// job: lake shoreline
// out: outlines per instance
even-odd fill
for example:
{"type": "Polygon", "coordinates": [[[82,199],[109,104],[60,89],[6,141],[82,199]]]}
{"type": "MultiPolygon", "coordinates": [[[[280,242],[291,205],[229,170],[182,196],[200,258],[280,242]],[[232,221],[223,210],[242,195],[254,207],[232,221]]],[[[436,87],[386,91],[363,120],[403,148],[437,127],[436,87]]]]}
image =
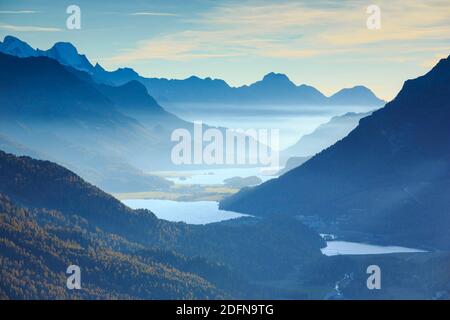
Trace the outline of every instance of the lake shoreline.
{"type": "Polygon", "coordinates": [[[151,211],[160,219],[175,222],[181,222],[189,224],[197,224],[202,225],[230,220],[243,217],[248,217],[248,215],[241,214],[236,212],[220,210],[216,201],[198,201],[184,202],[171,200],[151,199],[126,199],[121,202],[133,209],[147,209],[151,211]]]}
{"type": "Polygon", "coordinates": [[[339,240],[334,240],[330,241],[327,241],[327,246],[321,249],[322,253],[327,256],[346,255],[373,255],[386,254],[409,253],[425,253],[429,251],[419,249],[394,245],[389,245],[385,246],[367,243],[359,242],[355,242],[339,240]]]}
{"type": "MultiPolygon", "coordinates": [[[[148,209],[155,213],[158,218],[174,222],[181,222],[189,224],[203,225],[214,223],[225,223],[228,221],[250,216],[230,211],[219,210],[218,202],[214,201],[182,201],[158,199],[125,199],[121,202],[134,209],[148,209]]],[[[332,234],[320,234],[323,238],[327,237],[326,246],[320,250],[325,256],[348,255],[372,255],[402,253],[422,253],[428,251],[410,247],[405,247],[398,245],[382,245],[369,242],[357,242],[345,240],[332,234]]]]}

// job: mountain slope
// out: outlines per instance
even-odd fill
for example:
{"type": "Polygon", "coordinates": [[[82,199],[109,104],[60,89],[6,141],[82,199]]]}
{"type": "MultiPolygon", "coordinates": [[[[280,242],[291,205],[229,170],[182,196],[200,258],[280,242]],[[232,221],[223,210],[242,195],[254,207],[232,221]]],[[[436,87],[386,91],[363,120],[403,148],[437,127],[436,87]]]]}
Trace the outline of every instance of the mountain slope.
{"type": "Polygon", "coordinates": [[[311,133],[302,137],[292,146],[282,151],[282,157],[291,157],[295,156],[304,157],[312,156],[333,144],[343,138],[355,128],[358,124],[360,119],[371,114],[369,113],[347,113],[340,116],[335,116],[326,123],[322,124],[311,133]]]}
{"type": "Polygon", "coordinates": [[[47,57],[56,60],[61,64],[75,68],[82,71],[90,72],[92,73],[94,68],[85,55],[79,54],[76,48],[71,43],[65,42],[56,42],[51,48],[47,50],[34,49],[27,43],[13,36],[6,36],[3,42],[0,42],[0,52],[11,55],[23,58],[30,57],[47,57]]]}
{"type": "Polygon", "coordinates": [[[36,56],[38,55],[37,50],[33,49],[31,46],[17,38],[12,36],[6,36],[3,41],[4,42],[0,42],[0,52],[7,54],[13,55],[19,57],[31,57],[36,56]]]}
{"type": "Polygon", "coordinates": [[[237,101],[238,102],[272,104],[291,104],[314,105],[323,105],[327,103],[327,98],[315,88],[305,85],[296,86],[286,75],[272,72],[264,76],[262,80],[254,83],[249,86],[245,86],[233,89],[235,90],[237,101]]]}
{"type": "MultiPolygon", "coordinates": [[[[171,184],[161,178],[145,175],[137,164],[144,163],[149,166],[167,162],[170,157],[170,135],[166,132],[147,129],[166,125],[170,128],[181,121],[163,110],[158,106],[141,85],[139,98],[143,101],[140,107],[150,110],[145,127],[136,120],[121,113],[118,109],[127,109],[129,104],[125,105],[121,102],[136,94],[136,89],[128,93],[126,88],[106,87],[111,96],[106,96],[99,90],[98,85],[86,73],[67,68],[51,59],[43,57],[19,58],[9,55],[0,54],[0,66],[3,71],[0,76],[0,112],[1,134],[28,148],[37,150],[70,167],[97,184],[111,191],[135,191],[166,187],[171,184]],[[114,100],[113,93],[117,96],[124,95],[122,101],[114,100]],[[154,120],[150,117],[155,114],[154,120]]],[[[131,102],[138,100],[137,95],[131,102]]]]}
{"type": "Polygon", "coordinates": [[[335,105],[358,105],[362,106],[366,105],[371,106],[382,106],[385,102],[377,97],[375,95],[371,90],[366,87],[362,86],[354,86],[356,87],[342,89],[334,94],[329,98],[330,104],[335,105]]]}
{"type": "MultiPolygon", "coordinates": [[[[0,53],[0,67],[5,71],[0,74],[0,134],[30,149],[36,149],[77,172],[110,192],[126,192],[156,190],[167,188],[170,183],[164,179],[146,174],[145,172],[181,168],[172,162],[171,152],[176,143],[170,139],[174,129],[185,129],[192,133],[194,127],[193,123],[187,122],[164,110],[148,93],[143,85],[135,80],[116,87],[96,82],[89,73],[61,65],[55,60],[45,57],[20,58],[0,53]]],[[[223,132],[226,128],[217,128],[223,132]]]]}
{"type": "Polygon", "coordinates": [[[140,76],[133,69],[129,68],[119,68],[114,71],[106,71],[101,65],[97,63],[94,67],[93,74],[94,78],[100,83],[119,86],[131,81],[140,79],[140,76]]]}
{"type": "Polygon", "coordinates": [[[77,50],[71,43],[63,42],[58,42],[51,48],[46,51],[38,51],[38,55],[48,57],[56,60],[61,64],[75,68],[75,69],[92,73],[94,68],[85,55],[79,54],[77,50]]]}
{"type": "MultiPolygon", "coordinates": [[[[126,242],[104,233],[103,238],[99,238],[100,232],[94,233],[85,224],[73,222],[57,211],[33,210],[18,207],[0,193],[0,263],[2,267],[0,273],[1,282],[0,295],[2,299],[162,299],[221,298],[225,297],[216,287],[195,273],[181,271],[170,264],[174,259],[171,253],[160,252],[153,256],[149,254],[145,256],[121,252],[109,246],[114,242],[121,242],[122,246],[130,246],[126,242]],[[65,272],[68,266],[74,264],[81,268],[81,290],[66,290],[66,277],[65,272]]],[[[188,266],[191,262],[187,261],[178,264],[179,267],[188,266]]],[[[218,266],[216,271],[223,271],[218,266]]]]}
{"type": "Polygon", "coordinates": [[[381,237],[387,241],[427,247],[450,248],[450,237],[447,231],[450,226],[450,199],[447,195],[450,190],[450,146],[447,138],[450,134],[450,59],[442,59],[427,75],[406,82],[396,98],[381,109],[361,120],[357,128],[345,138],[318,154],[301,166],[280,177],[252,189],[241,192],[224,201],[220,207],[230,210],[260,215],[281,212],[292,215],[315,215],[320,218],[339,225],[338,229],[370,234],[381,237]]]}

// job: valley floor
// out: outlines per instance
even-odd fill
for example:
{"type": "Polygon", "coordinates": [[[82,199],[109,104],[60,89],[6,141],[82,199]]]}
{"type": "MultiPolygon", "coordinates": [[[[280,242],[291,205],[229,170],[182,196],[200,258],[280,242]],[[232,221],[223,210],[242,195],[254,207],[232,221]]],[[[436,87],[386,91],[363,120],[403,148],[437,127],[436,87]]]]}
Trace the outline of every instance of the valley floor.
{"type": "Polygon", "coordinates": [[[239,189],[216,184],[212,185],[182,184],[175,184],[166,190],[156,191],[130,192],[128,193],[114,193],[113,196],[120,200],[137,199],[156,199],[161,200],[184,201],[220,201],[225,197],[233,194],[239,191],[239,189]]]}

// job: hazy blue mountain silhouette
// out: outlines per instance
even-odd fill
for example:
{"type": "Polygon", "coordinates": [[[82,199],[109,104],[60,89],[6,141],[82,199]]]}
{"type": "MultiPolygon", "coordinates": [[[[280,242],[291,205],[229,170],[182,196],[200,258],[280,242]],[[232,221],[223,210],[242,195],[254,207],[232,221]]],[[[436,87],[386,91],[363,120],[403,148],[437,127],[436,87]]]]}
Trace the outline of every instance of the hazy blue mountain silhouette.
{"type": "Polygon", "coordinates": [[[47,56],[56,60],[60,63],[80,70],[89,72],[93,72],[94,68],[85,55],[79,54],[77,50],[71,43],[63,42],[57,42],[53,47],[46,51],[41,51],[43,56],[47,56]]]}
{"type": "Polygon", "coordinates": [[[183,80],[159,78],[150,78],[142,77],[131,68],[120,68],[114,71],[107,71],[97,63],[94,67],[84,55],[80,54],[72,44],[64,42],[58,42],[50,49],[45,51],[31,48],[28,44],[12,36],[7,36],[0,45],[0,52],[22,57],[39,56],[45,56],[55,59],[62,64],[90,73],[96,81],[111,85],[122,85],[134,79],[144,84],[150,95],[160,102],[183,103],[204,103],[227,104],[234,103],[286,105],[345,105],[382,106],[385,102],[378,98],[367,88],[360,86],[342,90],[330,97],[325,96],[315,88],[304,84],[297,86],[285,75],[271,72],[264,76],[263,79],[252,84],[239,87],[231,87],[222,79],[200,78],[195,75],[183,80]]]}
{"type": "Polygon", "coordinates": [[[229,86],[224,80],[207,78],[203,79],[193,76],[183,80],[172,80],[153,78],[141,79],[140,81],[145,84],[150,94],[158,100],[173,102],[183,102],[194,103],[196,102],[225,103],[274,104],[327,104],[327,98],[316,89],[305,85],[297,86],[284,74],[269,73],[261,80],[249,85],[235,88],[229,86]]]}
{"type": "Polygon", "coordinates": [[[19,57],[28,57],[37,56],[38,54],[36,50],[26,43],[15,37],[11,36],[6,36],[3,41],[4,42],[0,42],[0,52],[1,52],[19,57]]]}
{"type": "Polygon", "coordinates": [[[296,86],[286,75],[272,72],[264,76],[262,80],[254,83],[249,86],[244,86],[236,89],[238,100],[246,102],[291,104],[293,103],[313,105],[323,105],[327,104],[327,98],[315,88],[305,85],[296,86]]]}
{"type": "Polygon", "coordinates": [[[295,157],[309,157],[314,155],[343,138],[355,128],[358,124],[360,119],[369,115],[371,113],[358,113],[350,112],[343,115],[334,117],[326,123],[322,124],[311,133],[303,136],[293,145],[281,152],[282,158],[295,157]]]}
{"type": "Polygon", "coordinates": [[[366,87],[362,86],[356,86],[351,88],[345,88],[332,95],[329,99],[331,104],[336,105],[358,105],[362,106],[367,105],[373,105],[375,101],[379,100],[371,90],[366,87]]]}
{"type": "Polygon", "coordinates": [[[5,36],[3,43],[0,41],[0,52],[16,56],[23,58],[28,57],[37,57],[39,56],[48,57],[56,60],[63,65],[70,66],[79,70],[89,72],[93,72],[94,68],[85,55],[79,54],[76,48],[71,43],[65,42],[58,42],[54,44],[54,46],[47,50],[34,49],[27,43],[13,36],[5,36]]]}
{"type": "Polygon", "coordinates": [[[327,221],[337,223],[338,229],[375,235],[391,243],[401,243],[450,249],[450,215],[448,211],[450,207],[450,145],[447,140],[450,135],[450,58],[443,59],[428,73],[416,79],[406,81],[398,95],[383,108],[362,119],[357,127],[348,136],[312,158],[304,164],[280,177],[254,188],[245,190],[222,202],[221,208],[258,215],[282,213],[293,215],[315,215],[327,221]]]}
{"type": "Polygon", "coordinates": [[[102,93],[95,82],[89,79],[89,75],[80,71],[75,72],[46,57],[18,58],[10,55],[0,54],[0,66],[3,71],[0,76],[0,111],[1,133],[15,142],[48,155],[52,158],[78,172],[104,188],[117,191],[130,188],[140,190],[155,187],[167,187],[169,183],[160,178],[144,175],[136,164],[144,162],[148,167],[168,160],[170,147],[168,134],[160,129],[166,124],[184,123],[158,106],[141,84],[112,88],[103,85],[104,92],[108,91],[109,96],[102,93]],[[118,109],[126,109],[127,105],[122,106],[120,102],[130,99],[139,107],[148,109],[150,114],[157,114],[156,118],[147,121],[145,126],[134,119],[121,113],[118,109]],[[156,128],[152,132],[149,128],[156,128]]]}
{"type": "Polygon", "coordinates": [[[114,87],[97,83],[96,88],[113,102],[119,111],[125,114],[142,114],[165,117],[169,120],[182,122],[171,114],[167,112],[157,103],[155,99],[148,94],[146,89],[143,84],[135,80],[133,80],[122,85],[114,87]]]}
{"type": "Polygon", "coordinates": [[[191,102],[202,101],[206,102],[223,101],[228,101],[231,88],[225,81],[217,79],[206,78],[202,79],[196,76],[192,76],[182,80],[176,79],[154,78],[145,78],[141,77],[140,80],[146,87],[150,94],[155,97],[158,101],[171,102],[191,102]]]}
{"type": "Polygon", "coordinates": [[[147,88],[150,94],[160,101],[176,103],[200,103],[233,104],[244,103],[248,104],[283,105],[309,105],[307,106],[341,105],[382,106],[385,102],[374,95],[369,89],[365,88],[363,95],[361,92],[361,86],[345,90],[345,94],[340,94],[336,97],[327,97],[314,87],[303,84],[296,86],[286,75],[272,72],[264,76],[263,79],[252,84],[239,87],[231,87],[224,80],[207,78],[203,79],[193,76],[183,80],[173,80],[154,78],[141,78],[140,80],[147,88]],[[355,90],[355,96],[352,95],[355,90]]]}
{"type": "Polygon", "coordinates": [[[70,121],[71,116],[90,117],[98,117],[98,113],[105,113],[109,117],[120,117],[119,113],[114,110],[107,98],[101,95],[87,83],[80,80],[54,60],[44,57],[22,58],[20,59],[10,55],[0,54],[0,61],[3,71],[1,75],[2,95],[4,102],[1,107],[1,112],[5,114],[25,117],[62,119],[66,121],[70,121]]]}
{"type": "MultiPolygon", "coordinates": [[[[143,174],[150,171],[173,169],[175,166],[171,160],[171,150],[175,143],[170,140],[173,129],[184,128],[192,132],[193,124],[182,120],[172,114],[165,111],[148,93],[143,84],[137,81],[132,81],[119,86],[111,86],[96,82],[89,73],[62,65],[56,60],[46,57],[34,57],[22,58],[0,53],[0,66],[4,72],[0,76],[0,134],[20,145],[47,155],[52,159],[62,164],[110,192],[118,192],[166,189],[171,183],[159,177],[143,174]]],[[[18,149],[9,143],[7,151],[13,152],[18,149]]],[[[34,155],[27,152],[19,154],[34,155]]]]}
{"type": "Polygon", "coordinates": [[[139,80],[140,78],[139,74],[134,71],[133,69],[129,68],[119,68],[114,71],[106,71],[100,64],[96,63],[94,67],[93,74],[95,77],[95,79],[102,83],[113,85],[122,85],[128,82],[135,80],[139,80]]]}
{"type": "Polygon", "coordinates": [[[358,125],[360,119],[371,114],[369,112],[363,113],[348,112],[348,113],[338,116],[333,117],[327,122],[320,125],[312,132],[301,137],[296,143],[280,152],[280,158],[282,165],[284,162],[285,166],[278,174],[279,175],[283,174],[299,166],[305,162],[310,158],[321,151],[332,145],[346,136],[358,125]]]}

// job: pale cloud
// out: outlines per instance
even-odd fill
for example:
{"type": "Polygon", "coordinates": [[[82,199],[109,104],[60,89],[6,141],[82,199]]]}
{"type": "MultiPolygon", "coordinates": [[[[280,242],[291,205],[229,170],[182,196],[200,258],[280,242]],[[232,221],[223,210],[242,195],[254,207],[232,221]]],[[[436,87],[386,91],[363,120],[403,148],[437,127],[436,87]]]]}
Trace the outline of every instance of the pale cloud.
{"type": "Polygon", "coordinates": [[[4,24],[0,24],[0,29],[11,31],[20,32],[57,32],[62,30],[58,28],[48,27],[32,26],[14,25],[4,24]]]}
{"type": "Polygon", "coordinates": [[[320,35],[320,41],[324,41],[332,45],[349,46],[354,46],[374,43],[384,43],[392,41],[399,43],[433,39],[444,40],[449,38],[450,30],[450,2],[438,1],[421,2],[411,1],[392,1],[380,4],[381,14],[381,21],[382,27],[378,30],[371,30],[359,27],[366,22],[360,19],[356,19],[357,15],[356,11],[347,13],[349,20],[354,22],[320,35]],[[353,20],[349,19],[353,16],[353,20]]]}
{"type": "Polygon", "coordinates": [[[179,16],[179,15],[174,13],[158,12],[135,12],[128,15],[133,16],[170,16],[179,16]]]}
{"type": "Polygon", "coordinates": [[[167,39],[154,39],[156,40],[145,42],[140,42],[138,45],[138,49],[134,49],[124,50],[124,52],[111,58],[103,59],[106,61],[120,65],[120,64],[124,64],[142,60],[155,59],[182,60],[186,53],[193,49],[193,45],[188,43],[171,41],[167,39]]]}
{"type": "Polygon", "coordinates": [[[229,52],[225,53],[208,51],[209,50],[196,51],[198,43],[188,40],[196,36],[193,34],[186,31],[185,41],[175,41],[170,37],[157,39],[150,41],[143,41],[138,44],[138,49],[132,49],[126,50],[122,53],[113,57],[104,59],[102,60],[119,65],[138,61],[156,59],[179,61],[187,61],[192,59],[211,58],[220,58],[238,56],[241,54],[229,52]]]}
{"type": "Polygon", "coordinates": [[[29,14],[40,13],[40,11],[28,10],[0,10],[0,14],[29,14]]]}
{"type": "MultiPolygon", "coordinates": [[[[415,3],[399,0],[379,2],[382,15],[382,30],[368,30],[366,26],[366,4],[350,0],[340,7],[323,5],[310,8],[300,1],[271,4],[248,4],[220,5],[207,12],[201,14],[194,19],[184,21],[191,24],[190,30],[175,32],[140,41],[136,47],[108,59],[116,64],[153,59],[180,60],[240,56],[286,58],[308,58],[321,55],[333,55],[351,53],[359,54],[381,52],[394,43],[399,46],[404,45],[414,49],[431,46],[423,40],[447,40],[450,33],[450,3],[446,1],[429,1],[425,3],[415,3]]],[[[399,53],[407,60],[408,51],[396,53],[393,49],[391,59],[399,59],[399,53]]]]}
{"type": "Polygon", "coordinates": [[[316,9],[308,8],[297,2],[284,3],[265,5],[254,5],[224,6],[216,8],[215,11],[203,14],[201,23],[211,26],[224,27],[230,28],[236,30],[240,29],[246,32],[257,33],[267,32],[272,33],[289,30],[294,31],[298,28],[317,23],[319,21],[325,21],[329,19],[335,19],[343,9],[316,9]]]}
{"type": "Polygon", "coordinates": [[[190,21],[194,25],[195,29],[177,32],[139,42],[136,48],[107,60],[111,62],[123,63],[141,60],[159,59],[174,60],[188,60],[192,59],[245,56],[300,57],[312,56],[319,53],[315,50],[302,48],[297,44],[299,28],[318,19],[324,19],[329,17],[331,13],[318,10],[301,11],[297,5],[289,4],[281,4],[279,5],[249,6],[229,7],[221,6],[200,16],[195,20],[190,21]],[[286,47],[286,36],[292,36],[294,40],[290,41],[293,47],[286,47]]]}

